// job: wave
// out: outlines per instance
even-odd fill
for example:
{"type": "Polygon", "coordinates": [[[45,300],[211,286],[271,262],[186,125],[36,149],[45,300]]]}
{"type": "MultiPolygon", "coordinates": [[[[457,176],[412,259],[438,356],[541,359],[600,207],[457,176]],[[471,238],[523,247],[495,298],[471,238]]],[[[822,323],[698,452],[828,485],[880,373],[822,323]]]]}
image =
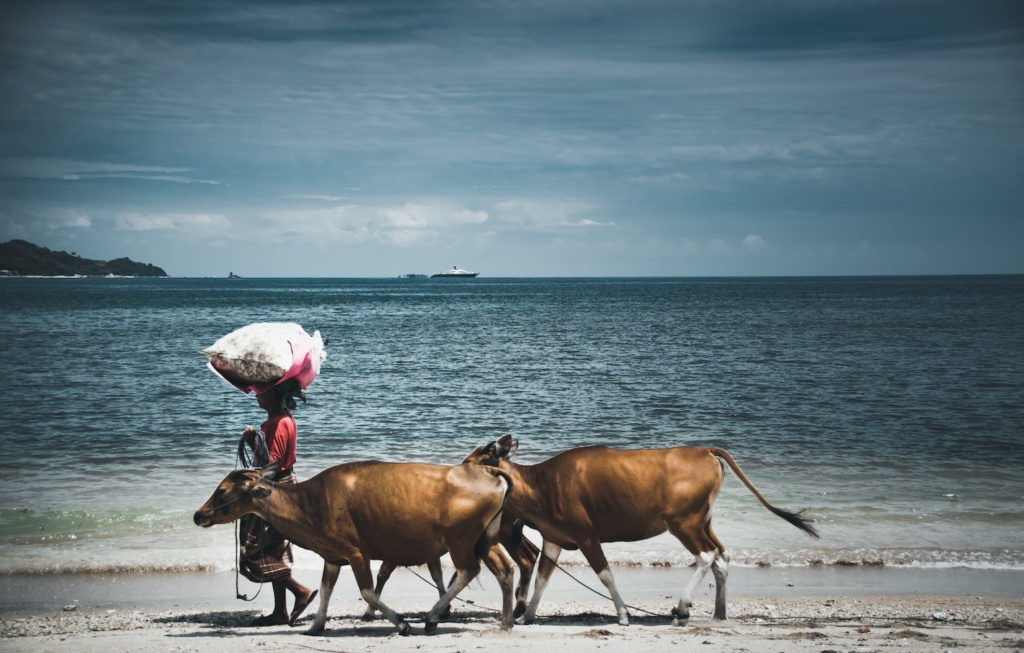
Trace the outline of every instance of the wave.
{"type": "MultiPolygon", "coordinates": [[[[948,570],[956,569],[1024,571],[1024,551],[1012,549],[977,550],[957,550],[913,548],[872,549],[856,548],[824,549],[809,548],[805,549],[738,549],[731,551],[730,568],[816,568],[948,570]]],[[[88,556],[4,556],[0,563],[0,575],[118,575],[164,573],[198,573],[234,571],[234,560],[223,547],[194,549],[189,551],[150,551],[132,560],[128,551],[109,551],[88,556]]],[[[609,564],[615,568],[681,569],[695,566],[693,557],[682,551],[646,550],[617,550],[609,546],[606,551],[609,564]]],[[[313,552],[295,548],[295,565],[296,569],[319,570],[323,560],[313,552]]],[[[589,565],[579,551],[564,551],[558,563],[567,568],[585,568],[589,565]]],[[[443,566],[451,568],[447,555],[442,561],[443,566]]]]}
{"type": "Polygon", "coordinates": [[[73,563],[66,564],[54,564],[46,565],[18,563],[0,569],[0,575],[10,576],[23,575],[33,576],[52,575],[124,575],[166,573],[170,574],[187,573],[210,573],[224,571],[219,565],[200,563],[165,564],[159,563],[115,563],[111,562],[73,563]]]}
{"type": "MultiPolygon", "coordinates": [[[[957,550],[930,548],[849,548],[755,549],[730,549],[730,568],[804,567],[809,568],[878,568],[1024,570],[1024,551],[1015,549],[957,550]]],[[[671,552],[651,550],[636,551],[624,550],[608,554],[610,565],[619,567],[670,568],[692,567],[696,564],[687,552],[671,552]]],[[[587,566],[584,557],[576,552],[572,555],[564,555],[560,562],[565,565],[587,566]]]]}

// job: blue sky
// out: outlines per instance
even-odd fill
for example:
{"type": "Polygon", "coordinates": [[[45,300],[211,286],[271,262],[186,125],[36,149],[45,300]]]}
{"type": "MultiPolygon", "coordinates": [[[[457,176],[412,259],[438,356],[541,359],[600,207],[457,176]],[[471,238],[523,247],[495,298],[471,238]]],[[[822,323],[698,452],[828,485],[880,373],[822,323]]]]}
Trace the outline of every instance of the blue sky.
{"type": "Polygon", "coordinates": [[[242,2],[44,1],[3,3],[0,35],[0,241],[18,238],[99,260],[124,256],[161,266],[173,276],[388,277],[410,272],[431,273],[456,265],[490,276],[657,276],[1023,273],[1024,259],[1024,8],[1016,1],[729,0],[242,2]]]}

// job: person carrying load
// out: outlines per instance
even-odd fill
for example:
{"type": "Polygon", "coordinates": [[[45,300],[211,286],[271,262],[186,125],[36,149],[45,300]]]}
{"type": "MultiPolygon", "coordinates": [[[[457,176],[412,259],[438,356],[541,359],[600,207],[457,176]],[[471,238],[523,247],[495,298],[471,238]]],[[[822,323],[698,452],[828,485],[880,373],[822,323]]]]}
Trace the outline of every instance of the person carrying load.
{"type": "MultiPolygon", "coordinates": [[[[277,484],[294,484],[298,481],[294,468],[297,458],[297,425],[291,411],[296,408],[296,398],[306,401],[304,390],[316,378],[325,355],[319,331],[310,338],[298,324],[272,323],[257,323],[232,332],[203,352],[208,358],[208,367],[232,385],[246,393],[255,392],[259,407],[267,413],[267,419],[258,427],[246,426],[239,443],[238,458],[244,467],[262,468],[276,462],[277,468],[272,481],[277,484]],[[251,459],[245,448],[252,451],[251,459]]],[[[240,520],[238,572],[253,583],[271,583],[274,593],[274,609],[271,614],[258,617],[253,626],[293,625],[319,593],[299,583],[292,575],[293,559],[292,544],[275,529],[256,515],[248,515],[240,520]],[[294,606],[290,614],[287,608],[287,592],[294,595],[294,606]]]]}

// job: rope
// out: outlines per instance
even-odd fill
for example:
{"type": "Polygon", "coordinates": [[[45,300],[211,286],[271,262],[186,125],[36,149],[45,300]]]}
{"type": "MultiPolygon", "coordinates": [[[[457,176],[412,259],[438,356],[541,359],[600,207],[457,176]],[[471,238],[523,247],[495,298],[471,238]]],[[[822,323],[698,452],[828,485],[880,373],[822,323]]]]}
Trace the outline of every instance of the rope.
{"type": "MultiPolygon", "coordinates": [[[[545,555],[545,558],[551,562],[557,568],[567,575],[578,584],[597,595],[614,603],[614,600],[609,596],[597,590],[583,582],[550,557],[545,555]]],[[[472,605],[481,609],[500,613],[500,610],[486,606],[478,605],[473,601],[456,596],[453,600],[472,605]]],[[[639,607],[626,604],[626,608],[653,616],[664,616],[663,614],[650,611],[639,607]]],[[[421,580],[432,587],[437,587],[432,581],[428,580],[410,567],[405,567],[412,573],[421,580]]]]}
{"type": "Polygon", "coordinates": [[[242,600],[248,602],[254,601],[262,591],[263,583],[260,583],[256,594],[250,599],[247,594],[241,594],[239,584],[241,557],[241,553],[239,543],[239,535],[241,528],[241,524],[240,520],[236,520],[234,529],[235,537],[236,579],[235,577],[236,594],[236,599],[242,600]]]}
{"type": "MultiPolygon", "coordinates": [[[[262,431],[257,431],[256,435],[254,456],[250,458],[246,450],[244,434],[239,441],[236,464],[236,470],[240,464],[246,468],[253,468],[256,461],[262,457],[264,462],[270,457],[266,445],[265,436],[262,431]]],[[[255,595],[250,599],[247,594],[241,594],[239,585],[241,556],[239,541],[241,529],[241,519],[237,519],[234,524],[235,544],[236,576],[235,580],[236,590],[236,599],[248,602],[254,601],[261,593],[264,583],[259,583],[259,587],[255,595]]],[[[240,496],[214,509],[219,509],[238,501],[244,497],[240,496]]],[[[262,559],[262,539],[258,539],[260,546],[260,556],[262,559]]],[[[267,513],[269,517],[269,500],[268,498],[267,513]]],[[[268,481],[273,486],[273,481],[268,481]]]]}
{"type": "MultiPolygon", "coordinates": [[[[494,612],[501,613],[501,610],[486,606],[478,605],[474,601],[461,598],[457,596],[452,599],[469,605],[473,605],[480,609],[494,612]]],[[[431,581],[426,579],[412,568],[410,567],[406,567],[407,570],[420,579],[431,586],[436,588],[436,585],[431,581]]]]}
{"type": "MultiPolygon", "coordinates": [[[[563,567],[556,561],[545,555],[545,558],[550,561],[553,565],[567,575],[577,583],[597,595],[614,603],[614,600],[609,596],[591,587],[579,579],[563,567]]],[[[664,616],[663,614],[652,612],[629,604],[625,604],[626,608],[654,616],[664,616]]]]}

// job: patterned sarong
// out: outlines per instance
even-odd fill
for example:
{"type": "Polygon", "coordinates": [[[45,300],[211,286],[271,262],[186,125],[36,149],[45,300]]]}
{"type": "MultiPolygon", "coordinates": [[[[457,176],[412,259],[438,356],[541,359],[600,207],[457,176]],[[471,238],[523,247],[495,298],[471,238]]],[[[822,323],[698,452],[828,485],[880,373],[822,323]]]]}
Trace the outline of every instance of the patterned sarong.
{"type": "MultiPolygon", "coordinates": [[[[292,546],[275,528],[253,513],[240,518],[240,543],[239,572],[246,578],[254,583],[262,583],[289,579],[293,565],[292,546]]],[[[296,474],[291,473],[274,481],[275,484],[293,484],[297,482],[296,474]]]]}

